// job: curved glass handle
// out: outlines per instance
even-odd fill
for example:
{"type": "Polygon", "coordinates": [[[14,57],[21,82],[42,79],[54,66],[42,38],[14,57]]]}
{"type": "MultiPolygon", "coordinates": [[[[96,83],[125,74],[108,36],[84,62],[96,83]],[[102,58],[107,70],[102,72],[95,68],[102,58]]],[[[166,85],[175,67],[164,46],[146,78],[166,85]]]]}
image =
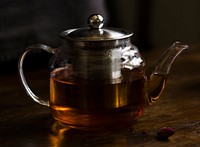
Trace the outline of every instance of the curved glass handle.
{"type": "Polygon", "coordinates": [[[20,79],[24,87],[27,94],[36,102],[40,104],[45,106],[49,106],[49,101],[47,100],[48,101],[41,100],[43,99],[39,97],[34,94],[27,83],[27,82],[24,75],[23,66],[24,59],[28,52],[29,52],[34,49],[41,49],[46,51],[50,53],[54,53],[55,49],[46,45],[40,44],[34,44],[36,45],[32,45],[26,48],[22,53],[19,59],[18,64],[18,70],[20,79]]]}

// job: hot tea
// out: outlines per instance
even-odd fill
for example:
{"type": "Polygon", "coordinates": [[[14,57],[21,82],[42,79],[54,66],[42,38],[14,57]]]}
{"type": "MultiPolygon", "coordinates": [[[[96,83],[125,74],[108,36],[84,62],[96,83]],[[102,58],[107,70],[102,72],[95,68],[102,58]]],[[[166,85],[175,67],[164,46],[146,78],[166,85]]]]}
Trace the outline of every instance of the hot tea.
{"type": "Polygon", "coordinates": [[[119,79],[114,79],[115,82],[110,83],[105,80],[98,81],[97,79],[96,81],[81,79],[73,76],[69,67],[67,68],[58,68],[51,72],[51,79],[50,86],[51,90],[50,99],[50,105],[53,116],[58,120],[71,126],[77,128],[88,128],[93,129],[98,128],[100,129],[108,127],[108,128],[112,127],[129,125],[133,121],[142,115],[145,106],[146,96],[146,87],[145,83],[146,79],[142,71],[138,70],[139,71],[134,70],[134,72],[126,69],[122,71],[122,77],[119,79]]]}

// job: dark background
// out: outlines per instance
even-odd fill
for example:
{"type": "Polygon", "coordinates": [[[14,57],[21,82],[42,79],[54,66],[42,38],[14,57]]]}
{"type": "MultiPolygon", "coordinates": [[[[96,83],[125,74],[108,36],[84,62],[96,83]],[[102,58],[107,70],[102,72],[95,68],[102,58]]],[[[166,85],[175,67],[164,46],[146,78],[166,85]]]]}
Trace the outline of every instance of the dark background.
{"type": "MultiPolygon", "coordinates": [[[[17,62],[20,54],[23,49],[32,44],[41,43],[56,47],[60,44],[59,34],[63,31],[71,28],[86,27],[87,25],[86,21],[89,15],[93,13],[99,13],[103,15],[106,22],[106,27],[118,27],[132,30],[134,34],[131,41],[142,51],[150,50],[171,45],[174,41],[179,40],[188,44],[196,44],[200,43],[200,0],[190,0],[192,1],[184,0],[153,0],[149,1],[143,0],[111,0],[107,1],[101,0],[96,1],[92,0],[82,1],[84,0],[72,0],[74,1],[64,0],[57,1],[51,0],[45,0],[41,1],[31,0],[0,0],[0,59],[1,73],[13,72],[17,71],[17,62]]],[[[39,67],[46,66],[49,56],[45,52],[31,57],[26,62],[35,62],[28,68],[33,69],[39,67]]]]}

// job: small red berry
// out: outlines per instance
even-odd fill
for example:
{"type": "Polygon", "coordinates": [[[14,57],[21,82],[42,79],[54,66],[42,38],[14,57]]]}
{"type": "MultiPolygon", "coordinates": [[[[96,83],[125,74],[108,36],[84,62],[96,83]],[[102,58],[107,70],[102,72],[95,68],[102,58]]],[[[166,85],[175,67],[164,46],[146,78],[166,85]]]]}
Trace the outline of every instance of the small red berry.
{"type": "Polygon", "coordinates": [[[157,135],[158,139],[165,140],[166,140],[176,132],[171,128],[169,127],[163,127],[165,128],[161,128],[157,133],[157,135]]]}

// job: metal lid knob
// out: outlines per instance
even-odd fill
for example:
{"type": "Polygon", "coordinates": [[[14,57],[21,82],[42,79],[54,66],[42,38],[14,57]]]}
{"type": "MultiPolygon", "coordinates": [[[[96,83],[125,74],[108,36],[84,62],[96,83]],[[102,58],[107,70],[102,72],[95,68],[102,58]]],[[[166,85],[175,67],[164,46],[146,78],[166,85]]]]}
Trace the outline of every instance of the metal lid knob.
{"type": "Polygon", "coordinates": [[[104,24],[104,20],[102,16],[98,14],[93,14],[89,16],[88,21],[88,25],[89,25],[91,29],[98,29],[102,28],[104,24]]]}

